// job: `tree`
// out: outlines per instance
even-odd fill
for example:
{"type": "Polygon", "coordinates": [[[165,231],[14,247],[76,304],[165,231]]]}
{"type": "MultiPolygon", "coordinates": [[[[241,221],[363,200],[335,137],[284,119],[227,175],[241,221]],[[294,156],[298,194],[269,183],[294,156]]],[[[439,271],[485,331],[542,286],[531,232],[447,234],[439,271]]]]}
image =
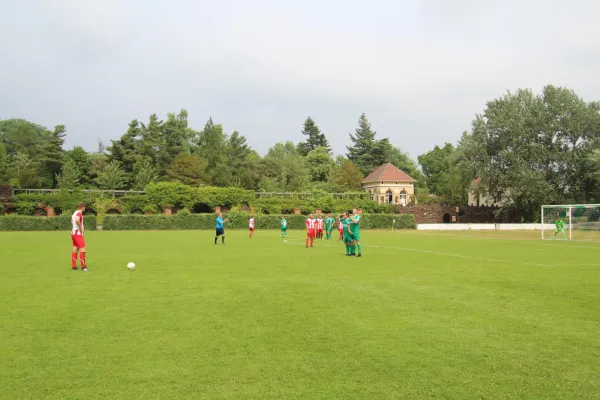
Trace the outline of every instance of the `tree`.
{"type": "Polygon", "coordinates": [[[494,196],[501,193],[517,220],[533,221],[537,219],[541,204],[564,203],[570,202],[585,203],[598,200],[592,197],[594,183],[589,174],[589,155],[599,146],[600,118],[600,103],[586,103],[571,90],[547,86],[539,97],[528,90],[519,90],[489,102],[484,112],[473,121],[471,133],[464,135],[458,148],[461,168],[471,171],[481,178],[480,188],[483,194],[494,196]]]}
{"type": "Polygon", "coordinates": [[[96,182],[101,189],[106,190],[116,190],[125,188],[127,183],[127,175],[119,161],[114,160],[105,165],[105,166],[96,178],[96,182]]]}
{"type": "Polygon", "coordinates": [[[318,146],[307,154],[305,161],[309,173],[309,177],[312,182],[326,182],[328,179],[331,172],[335,165],[335,162],[328,153],[328,149],[322,146],[318,146]]]}
{"type": "Polygon", "coordinates": [[[330,175],[329,180],[331,187],[334,192],[340,192],[359,191],[361,187],[361,182],[364,178],[363,174],[357,166],[353,162],[342,157],[338,157],[336,164],[330,175]]]}
{"type": "Polygon", "coordinates": [[[4,144],[0,141],[0,185],[7,185],[10,179],[10,160],[4,144]]]}
{"type": "Polygon", "coordinates": [[[121,164],[126,174],[131,177],[133,173],[133,168],[138,158],[139,158],[138,154],[141,150],[140,140],[141,132],[140,124],[137,120],[133,120],[129,124],[127,132],[121,136],[120,140],[111,140],[112,145],[108,147],[109,161],[116,161],[121,164]]]}
{"type": "Polygon", "coordinates": [[[13,157],[13,170],[14,182],[11,182],[11,186],[15,184],[18,188],[38,188],[40,182],[38,172],[39,164],[31,159],[27,153],[19,152],[13,157]]]}
{"type": "Polygon", "coordinates": [[[47,129],[41,126],[23,119],[10,119],[0,121],[0,140],[5,143],[7,153],[13,157],[20,152],[32,157],[39,153],[40,147],[43,139],[48,137],[49,133],[47,129]]]}
{"type": "Polygon", "coordinates": [[[72,159],[67,159],[62,166],[60,173],[56,178],[58,188],[63,189],[73,189],[79,186],[80,181],[81,173],[75,163],[72,159]]]}
{"type": "Polygon", "coordinates": [[[226,180],[224,176],[226,172],[225,166],[226,154],[225,156],[226,142],[226,136],[221,125],[215,125],[210,117],[197,140],[197,153],[206,163],[206,173],[208,181],[212,184],[216,185],[226,180]]]}
{"type": "Polygon", "coordinates": [[[260,158],[250,147],[247,143],[246,138],[238,132],[234,131],[229,138],[227,142],[226,149],[227,159],[226,157],[227,170],[227,174],[229,181],[229,186],[241,187],[247,189],[253,189],[258,181],[257,174],[257,164],[260,158]]]}
{"type": "Polygon", "coordinates": [[[148,184],[153,183],[157,180],[157,173],[151,159],[146,157],[138,161],[134,166],[133,173],[134,171],[134,177],[133,190],[143,190],[148,184]]]}
{"type": "Polygon", "coordinates": [[[72,161],[80,172],[80,180],[81,184],[87,186],[91,182],[90,177],[91,159],[90,155],[86,150],[79,146],[77,146],[70,150],[65,153],[64,162],[72,161]]]}
{"type": "Polygon", "coordinates": [[[168,180],[180,182],[187,185],[194,186],[198,186],[205,182],[205,165],[202,159],[196,155],[192,154],[181,153],[175,157],[171,165],[168,166],[166,172],[166,177],[168,180]]]}
{"type": "Polygon", "coordinates": [[[263,167],[263,177],[259,183],[259,188],[263,190],[266,186],[267,181],[272,188],[277,187],[275,191],[300,192],[306,189],[309,184],[309,177],[304,158],[298,152],[296,147],[293,143],[289,141],[285,143],[277,143],[270,149],[262,161],[263,167]]]}
{"type": "Polygon", "coordinates": [[[307,156],[310,151],[314,150],[318,147],[324,147],[329,155],[331,154],[331,149],[325,135],[321,132],[319,128],[311,117],[309,117],[305,120],[303,128],[302,134],[306,136],[306,140],[298,144],[297,148],[300,155],[307,156]]]}
{"type": "Polygon", "coordinates": [[[418,160],[426,177],[427,186],[431,194],[442,195],[443,191],[444,182],[448,179],[447,176],[450,170],[455,154],[455,149],[453,145],[449,143],[445,143],[443,147],[436,146],[428,152],[418,156],[418,160]]]}
{"type": "Polygon", "coordinates": [[[41,145],[41,150],[38,159],[40,163],[40,174],[42,181],[43,187],[53,187],[57,176],[62,166],[62,160],[64,153],[63,145],[64,145],[66,129],[64,125],[57,125],[53,132],[48,132],[47,136],[43,141],[41,145]]]}

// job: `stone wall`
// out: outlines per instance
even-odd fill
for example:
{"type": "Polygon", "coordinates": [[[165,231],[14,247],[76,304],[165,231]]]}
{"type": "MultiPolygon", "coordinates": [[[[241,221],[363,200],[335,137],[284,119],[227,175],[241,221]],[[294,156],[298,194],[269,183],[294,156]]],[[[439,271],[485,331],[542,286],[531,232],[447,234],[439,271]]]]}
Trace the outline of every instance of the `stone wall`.
{"type": "Polygon", "coordinates": [[[459,206],[447,205],[434,204],[430,205],[417,205],[397,206],[397,214],[413,214],[417,223],[450,223],[454,222],[459,223],[492,223],[496,222],[495,214],[499,209],[496,207],[459,206]]]}

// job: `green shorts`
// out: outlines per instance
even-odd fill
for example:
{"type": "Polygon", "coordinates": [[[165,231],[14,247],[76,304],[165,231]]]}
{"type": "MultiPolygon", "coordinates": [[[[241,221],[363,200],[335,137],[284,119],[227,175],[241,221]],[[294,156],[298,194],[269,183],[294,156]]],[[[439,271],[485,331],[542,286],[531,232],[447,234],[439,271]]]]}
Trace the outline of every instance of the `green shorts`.
{"type": "Polygon", "coordinates": [[[360,241],[360,232],[353,232],[352,235],[353,240],[356,241],[360,241]]]}
{"type": "Polygon", "coordinates": [[[352,235],[346,232],[345,234],[344,232],[343,240],[345,243],[349,243],[353,241],[354,239],[352,235]]]}
{"type": "Polygon", "coordinates": [[[287,227],[282,227],[281,230],[283,232],[285,232],[287,229],[287,227]]]}
{"type": "Polygon", "coordinates": [[[555,233],[564,233],[564,228],[560,228],[562,229],[557,229],[555,233]]]}

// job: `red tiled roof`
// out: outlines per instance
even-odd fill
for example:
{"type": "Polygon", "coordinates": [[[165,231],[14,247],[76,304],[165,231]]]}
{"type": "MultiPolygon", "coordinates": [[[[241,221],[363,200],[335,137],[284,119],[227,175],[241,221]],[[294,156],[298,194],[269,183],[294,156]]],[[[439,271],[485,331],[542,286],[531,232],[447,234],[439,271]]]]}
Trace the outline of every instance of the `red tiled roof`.
{"type": "Polygon", "coordinates": [[[365,183],[367,182],[384,181],[390,181],[413,182],[417,181],[390,163],[386,163],[376,169],[370,174],[361,182],[365,183]]]}

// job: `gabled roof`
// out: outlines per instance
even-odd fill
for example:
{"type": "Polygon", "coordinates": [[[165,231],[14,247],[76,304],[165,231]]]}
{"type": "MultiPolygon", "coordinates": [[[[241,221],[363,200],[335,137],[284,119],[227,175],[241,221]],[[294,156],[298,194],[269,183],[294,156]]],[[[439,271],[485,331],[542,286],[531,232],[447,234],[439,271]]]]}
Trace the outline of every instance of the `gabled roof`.
{"type": "Polygon", "coordinates": [[[386,163],[376,169],[364,179],[363,179],[362,183],[381,181],[390,181],[411,182],[415,182],[416,180],[408,175],[407,174],[390,163],[386,163]]]}

